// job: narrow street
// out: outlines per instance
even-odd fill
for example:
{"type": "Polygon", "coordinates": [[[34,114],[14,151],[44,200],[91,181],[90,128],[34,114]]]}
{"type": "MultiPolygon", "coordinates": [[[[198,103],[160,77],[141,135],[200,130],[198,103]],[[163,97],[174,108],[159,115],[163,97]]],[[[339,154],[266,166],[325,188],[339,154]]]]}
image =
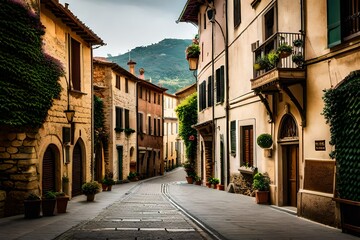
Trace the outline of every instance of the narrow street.
{"type": "Polygon", "coordinates": [[[267,205],[257,205],[253,198],[237,194],[231,194],[226,192],[188,184],[184,182],[185,174],[181,168],[160,177],[150,179],[132,187],[123,196],[119,195],[117,200],[98,214],[95,218],[85,221],[56,238],[57,239],[170,239],[335,239],[359,239],[353,236],[341,233],[341,230],[316,223],[279,210],[267,205]],[[185,209],[184,213],[177,208],[185,209]],[[194,221],[203,227],[201,229],[194,221]]]}

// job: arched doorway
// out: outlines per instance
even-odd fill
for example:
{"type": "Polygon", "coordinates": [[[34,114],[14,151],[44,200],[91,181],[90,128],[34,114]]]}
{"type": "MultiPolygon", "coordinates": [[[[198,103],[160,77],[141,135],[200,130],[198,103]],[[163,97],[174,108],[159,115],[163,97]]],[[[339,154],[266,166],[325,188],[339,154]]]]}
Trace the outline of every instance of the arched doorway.
{"type": "Polygon", "coordinates": [[[79,140],[74,147],[73,151],[73,155],[72,174],[72,194],[73,198],[75,196],[81,195],[82,193],[81,187],[83,182],[83,174],[82,151],[80,143],[79,144],[79,140]]]}
{"type": "Polygon", "coordinates": [[[56,170],[57,164],[56,162],[58,158],[59,160],[59,152],[57,148],[54,144],[50,144],[47,148],[44,154],[42,164],[42,194],[44,194],[48,191],[56,191],[56,170]]]}
{"type": "Polygon", "coordinates": [[[286,206],[290,206],[297,207],[297,195],[299,188],[299,137],[297,125],[294,119],[289,113],[283,116],[280,124],[279,141],[281,153],[281,158],[279,162],[280,175],[280,179],[282,179],[282,190],[283,194],[282,196],[282,205],[286,206]]]}

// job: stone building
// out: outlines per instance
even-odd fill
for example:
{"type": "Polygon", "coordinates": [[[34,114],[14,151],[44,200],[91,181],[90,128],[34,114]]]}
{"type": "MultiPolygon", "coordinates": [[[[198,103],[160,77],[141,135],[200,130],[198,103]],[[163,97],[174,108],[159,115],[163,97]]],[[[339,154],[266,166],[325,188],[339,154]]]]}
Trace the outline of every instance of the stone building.
{"type": "MultiPolygon", "coordinates": [[[[141,178],[145,178],[160,175],[164,173],[163,132],[163,108],[164,94],[167,89],[158,86],[150,82],[150,80],[145,80],[145,73],[144,69],[140,68],[139,80],[136,87],[138,92],[136,94],[137,102],[137,159],[136,170],[141,178]]],[[[135,74],[135,67],[136,63],[131,60],[128,63],[131,74],[135,74]]]]}
{"type": "Polygon", "coordinates": [[[112,172],[115,180],[121,180],[126,179],[130,172],[136,172],[136,141],[137,137],[136,128],[136,86],[139,79],[131,73],[121,67],[117,64],[100,58],[94,58],[93,64],[94,70],[94,89],[95,95],[101,98],[103,102],[105,119],[104,129],[108,137],[108,141],[103,148],[103,154],[97,155],[95,163],[96,169],[95,175],[100,181],[106,172],[112,172]]]}
{"type": "Polygon", "coordinates": [[[60,191],[64,188],[63,177],[69,178],[68,195],[73,196],[81,194],[81,186],[83,182],[91,180],[92,157],[92,136],[91,132],[92,120],[91,116],[92,108],[92,69],[92,46],[103,45],[103,41],[72,13],[67,6],[63,6],[56,0],[30,1],[45,28],[46,27],[43,39],[44,45],[44,51],[61,62],[65,71],[65,76],[59,80],[62,88],[60,99],[54,99],[53,105],[49,111],[45,122],[39,130],[24,132],[10,132],[0,129],[0,189],[3,190],[1,195],[6,197],[3,215],[8,216],[23,213],[23,200],[28,193],[44,194],[48,190],[60,191]],[[64,112],[68,107],[76,112],[73,121],[69,123],[64,112]]]}
{"type": "Polygon", "coordinates": [[[322,0],[318,1],[255,0],[250,2],[237,0],[232,1],[220,0],[206,1],[188,0],[179,18],[179,22],[188,22],[198,25],[201,51],[197,72],[199,111],[197,129],[202,138],[199,148],[199,155],[203,168],[203,177],[214,175],[222,179],[225,185],[231,184],[231,176],[251,174],[256,170],[269,175],[271,180],[270,192],[271,204],[291,209],[301,216],[334,226],[339,224],[339,210],[334,201],[335,163],[329,156],[331,149],[329,127],[321,115],[324,105],[322,98],[324,89],[336,87],[353,71],[359,69],[358,55],[359,41],[358,37],[359,29],[358,6],[357,1],[322,0]],[[263,57],[271,58],[285,43],[292,48],[289,56],[278,55],[279,59],[267,64],[266,68],[257,70],[255,65],[263,57]],[[273,144],[270,149],[262,149],[256,143],[257,136],[265,132],[272,136],[273,144]],[[217,102],[219,94],[223,101],[217,102]]]}
{"type": "Polygon", "coordinates": [[[163,125],[164,131],[164,158],[165,170],[169,170],[180,164],[181,145],[178,136],[178,121],[175,109],[177,105],[177,100],[176,96],[171,94],[165,93],[164,96],[164,105],[163,103],[164,111],[164,127],[163,125]]]}

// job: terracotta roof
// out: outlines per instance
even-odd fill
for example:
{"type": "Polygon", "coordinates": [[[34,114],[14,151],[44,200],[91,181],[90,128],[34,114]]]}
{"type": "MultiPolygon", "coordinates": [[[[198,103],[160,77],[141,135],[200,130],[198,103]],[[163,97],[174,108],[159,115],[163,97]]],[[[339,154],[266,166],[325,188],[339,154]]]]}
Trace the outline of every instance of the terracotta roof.
{"type": "Polygon", "coordinates": [[[196,83],[192,84],[181,89],[176,92],[175,91],[175,95],[178,95],[195,86],[196,86],[196,83]]]}
{"type": "Polygon", "coordinates": [[[93,45],[105,45],[105,44],[101,38],[96,35],[93,31],[82,22],[66,7],[65,7],[58,2],[58,0],[41,0],[41,4],[42,4],[66,25],[74,32],[78,35],[86,42],[93,45]]]}
{"type": "Polygon", "coordinates": [[[188,22],[198,25],[198,18],[199,8],[203,3],[205,1],[201,0],[188,0],[181,13],[177,21],[178,22],[188,22]]]}
{"type": "Polygon", "coordinates": [[[140,80],[135,76],[120,66],[116,63],[109,61],[108,60],[101,57],[94,57],[93,59],[93,63],[96,64],[106,66],[111,68],[115,72],[130,78],[131,79],[135,81],[136,81],[140,80]]]}

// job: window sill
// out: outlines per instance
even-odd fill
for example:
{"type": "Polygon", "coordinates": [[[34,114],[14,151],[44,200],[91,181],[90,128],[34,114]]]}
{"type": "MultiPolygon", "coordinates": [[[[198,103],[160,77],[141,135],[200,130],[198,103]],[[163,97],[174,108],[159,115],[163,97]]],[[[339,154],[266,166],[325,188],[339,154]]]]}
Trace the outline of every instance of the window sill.
{"type": "Polygon", "coordinates": [[[75,95],[87,95],[87,93],[79,91],[80,90],[72,90],[74,89],[70,90],[70,94],[75,95]]]}
{"type": "Polygon", "coordinates": [[[243,166],[238,169],[240,172],[240,173],[245,174],[253,175],[256,169],[257,168],[252,168],[243,166]]]}

